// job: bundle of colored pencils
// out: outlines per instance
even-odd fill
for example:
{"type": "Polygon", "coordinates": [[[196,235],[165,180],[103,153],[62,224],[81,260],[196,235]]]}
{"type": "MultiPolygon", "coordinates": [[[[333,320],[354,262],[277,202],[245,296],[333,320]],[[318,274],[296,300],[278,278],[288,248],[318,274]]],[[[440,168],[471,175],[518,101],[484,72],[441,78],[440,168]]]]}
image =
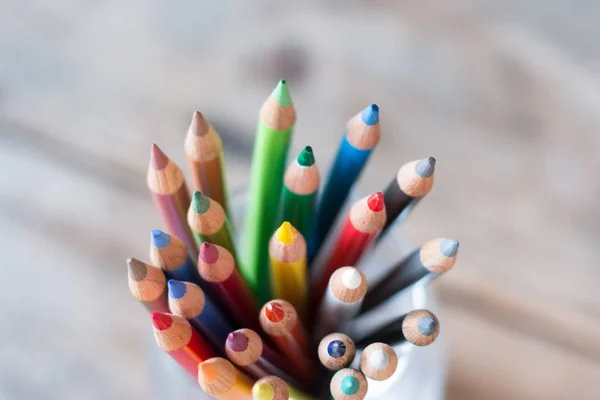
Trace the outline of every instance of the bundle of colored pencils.
{"type": "Polygon", "coordinates": [[[150,312],[156,343],[190,373],[204,391],[215,398],[239,400],[308,399],[312,398],[363,399],[368,392],[368,380],[386,380],[393,376],[398,360],[393,347],[407,342],[419,347],[431,344],[439,334],[439,319],[428,310],[415,310],[399,316],[363,337],[346,336],[345,325],[364,313],[378,313],[378,308],[418,282],[430,281],[454,266],[459,242],[443,238],[431,239],[404,259],[395,261],[384,278],[371,289],[358,264],[362,257],[380,242],[394,224],[399,223],[432,188],[436,160],[431,157],[403,164],[386,188],[354,201],[350,195],[380,137],[379,107],[372,103],[348,121],[336,156],[319,197],[320,178],[313,147],[307,146],[286,166],[296,115],[286,81],[281,80],[260,110],[241,238],[236,241],[225,179],[223,148],[219,135],[200,112],[194,112],[184,145],[192,178],[192,195],[181,170],[158,146],[152,144],[147,182],[165,229],[151,231],[149,264],[131,257],[128,261],[130,291],[150,312]],[[357,349],[362,350],[358,369],[350,368],[357,349]],[[341,230],[332,229],[337,218],[344,218],[341,230]],[[333,244],[329,250],[322,245],[327,241],[333,244]]]}

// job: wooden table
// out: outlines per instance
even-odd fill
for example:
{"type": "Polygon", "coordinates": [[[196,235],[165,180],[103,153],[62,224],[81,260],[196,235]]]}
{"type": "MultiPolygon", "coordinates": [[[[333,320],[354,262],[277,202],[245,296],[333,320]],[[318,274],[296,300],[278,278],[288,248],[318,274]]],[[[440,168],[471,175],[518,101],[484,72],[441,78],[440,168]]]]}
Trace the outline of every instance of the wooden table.
{"type": "Polygon", "coordinates": [[[458,265],[438,286],[447,309],[441,326],[451,345],[448,400],[600,399],[600,269],[598,264],[600,171],[600,52],[597,47],[599,6],[591,1],[530,2],[478,0],[408,2],[376,1],[295,2],[291,7],[275,1],[167,2],[142,0],[108,2],[4,2],[0,16],[0,200],[4,266],[0,271],[3,320],[0,331],[0,395],[10,399],[150,399],[145,360],[149,319],[127,291],[125,257],[147,258],[147,232],[159,223],[143,180],[151,142],[155,142],[183,165],[182,139],[193,110],[201,109],[224,137],[230,184],[246,181],[257,109],[278,78],[288,78],[299,115],[293,151],[312,143],[323,170],[335,149],[344,120],[370,102],[377,101],[382,111],[383,137],[361,186],[363,193],[382,187],[402,161],[434,155],[438,160],[435,189],[405,226],[407,236],[416,244],[435,236],[458,238],[461,245],[458,265]]]}

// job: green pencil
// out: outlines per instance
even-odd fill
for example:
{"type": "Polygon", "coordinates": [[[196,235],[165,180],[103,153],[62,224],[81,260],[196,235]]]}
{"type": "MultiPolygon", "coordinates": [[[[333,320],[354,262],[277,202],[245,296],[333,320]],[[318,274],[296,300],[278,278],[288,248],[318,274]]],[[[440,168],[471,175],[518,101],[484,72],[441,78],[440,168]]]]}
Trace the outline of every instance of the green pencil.
{"type": "Polygon", "coordinates": [[[198,191],[194,192],[187,216],[188,223],[198,247],[199,248],[202,243],[206,242],[225,247],[235,258],[236,254],[233,238],[233,231],[229,220],[222,206],[217,202],[198,191]]]}
{"type": "Polygon", "coordinates": [[[268,252],[268,242],[276,227],[282,189],[286,158],[296,115],[285,80],[281,80],[260,110],[252,162],[250,184],[248,194],[248,201],[243,231],[242,251],[240,255],[240,271],[254,294],[258,302],[262,304],[270,299],[269,265],[268,252]]]}
{"type": "Polygon", "coordinates": [[[306,146],[298,156],[296,160],[291,163],[285,173],[284,178],[283,201],[283,215],[282,221],[288,221],[306,238],[310,230],[316,198],[316,194],[319,187],[320,181],[319,171],[315,162],[314,154],[310,146],[306,146]]]}

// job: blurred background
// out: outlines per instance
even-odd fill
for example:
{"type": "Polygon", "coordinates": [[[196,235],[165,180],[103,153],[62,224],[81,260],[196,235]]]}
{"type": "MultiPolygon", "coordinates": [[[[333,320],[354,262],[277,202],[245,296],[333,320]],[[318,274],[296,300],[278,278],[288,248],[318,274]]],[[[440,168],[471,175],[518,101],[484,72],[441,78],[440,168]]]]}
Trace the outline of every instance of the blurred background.
{"type": "Polygon", "coordinates": [[[178,164],[184,166],[183,139],[193,111],[200,109],[223,137],[230,185],[246,181],[258,109],[281,76],[288,80],[298,114],[292,154],[308,143],[314,146],[321,170],[326,171],[347,119],[373,101],[381,106],[382,139],[362,180],[361,193],[382,188],[403,162],[433,155],[438,159],[435,188],[405,224],[405,234],[415,246],[437,235],[459,239],[462,245],[455,269],[437,284],[445,309],[441,328],[450,343],[449,400],[487,399],[600,399],[600,267],[597,254],[600,237],[598,199],[600,192],[600,46],[600,2],[591,0],[303,1],[184,0],[78,1],[0,1],[0,211],[3,266],[0,273],[0,399],[152,399],[145,360],[149,319],[127,290],[125,258],[135,256],[147,260],[148,232],[160,224],[144,181],[151,143],[158,143],[178,164]]]}

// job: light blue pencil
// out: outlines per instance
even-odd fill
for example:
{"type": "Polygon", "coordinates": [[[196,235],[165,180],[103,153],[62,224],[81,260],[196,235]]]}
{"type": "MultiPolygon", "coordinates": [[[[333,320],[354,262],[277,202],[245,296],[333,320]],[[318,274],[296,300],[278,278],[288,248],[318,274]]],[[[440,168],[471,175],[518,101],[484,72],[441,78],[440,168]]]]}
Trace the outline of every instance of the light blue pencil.
{"type": "Polygon", "coordinates": [[[197,265],[190,256],[187,248],[183,241],[175,236],[171,236],[164,232],[159,230],[152,230],[151,235],[150,255],[151,263],[161,268],[168,279],[174,279],[201,284],[201,279],[197,269],[197,265]]]}
{"type": "Polygon", "coordinates": [[[223,351],[224,349],[228,334],[233,331],[233,328],[213,302],[204,293],[200,287],[192,283],[178,281],[172,279],[168,281],[168,297],[169,307],[172,313],[179,315],[187,319],[193,327],[214,344],[217,350],[223,351]]]}
{"type": "Polygon", "coordinates": [[[372,104],[349,120],[346,126],[346,130],[322,194],[316,214],[312,233],[308,239],[308,260],[309,264],[313,261],[326,238],[337,216],[347,199],[351,189],[364,167],[373,149],[379,141],[380,130],[379,117],[379,106],[372,104]]]}

